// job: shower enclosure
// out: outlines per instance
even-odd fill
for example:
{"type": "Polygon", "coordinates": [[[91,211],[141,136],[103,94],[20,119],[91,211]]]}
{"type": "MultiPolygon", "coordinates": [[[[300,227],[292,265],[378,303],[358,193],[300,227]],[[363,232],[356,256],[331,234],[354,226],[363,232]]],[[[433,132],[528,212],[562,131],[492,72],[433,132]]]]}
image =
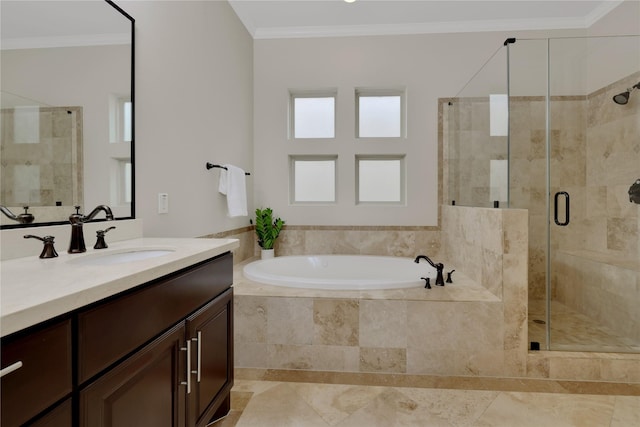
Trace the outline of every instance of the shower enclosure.
{"type": "Polygon", "coordinates": [[[453,99],[446,100],[443,110],[443,129],[445,149],[445,201],[467,206],[520,208],[529,210],[529,338],[534,348],[575,351],[640,352],[640,205],[631,188],[640,176],[640,36],[599,37],[507,40],[453,99]]]}

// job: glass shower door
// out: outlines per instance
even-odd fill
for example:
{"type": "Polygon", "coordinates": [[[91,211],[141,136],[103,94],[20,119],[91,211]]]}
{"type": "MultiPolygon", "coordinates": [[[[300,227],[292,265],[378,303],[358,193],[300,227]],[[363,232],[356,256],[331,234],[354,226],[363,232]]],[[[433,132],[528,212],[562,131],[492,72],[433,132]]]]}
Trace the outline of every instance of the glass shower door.
{"type": "Polygon", "coordinates": [[[614,102],[613,97],[640,81],[640,37],[603,37],[550,39],[548,43],[547,150],[548,209],[547,300],[548,344],[550,350],[640,352],[639,314],[640,284],[639,205],[630,201],[629,188],[640,176],[640,91],[632,92],[624,105],[614,102]]]}

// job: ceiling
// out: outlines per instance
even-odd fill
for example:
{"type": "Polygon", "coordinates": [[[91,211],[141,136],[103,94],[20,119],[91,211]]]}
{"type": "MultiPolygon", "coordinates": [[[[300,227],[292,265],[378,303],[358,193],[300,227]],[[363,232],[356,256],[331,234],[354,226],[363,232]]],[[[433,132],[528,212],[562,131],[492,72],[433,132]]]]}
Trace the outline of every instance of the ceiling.
{"type": "Polygon", "coordinates": [[[563,29],[586,29],[620,4],[622,0],[452,0],[357,0],[353,3],[347,3],[342,0],[227,0],[252,36],[256,39],[281,38],[434,33],[563,29]]]}

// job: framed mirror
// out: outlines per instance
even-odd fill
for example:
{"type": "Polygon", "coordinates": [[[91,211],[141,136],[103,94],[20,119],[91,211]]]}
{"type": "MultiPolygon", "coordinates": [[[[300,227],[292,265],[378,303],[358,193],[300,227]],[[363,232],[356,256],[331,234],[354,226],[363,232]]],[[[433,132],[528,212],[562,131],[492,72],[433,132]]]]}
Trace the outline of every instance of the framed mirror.
{"type": "Polygon", "coordinates": [[[68,216],[75,212],[74,206],[80,206],[80,213],[88,213],[99,204],[109,205],[117,219],[135,218],[134,141],[134,19],[111,0],[60,1],[54,0],[35,1],[3,0],[0,4],[0,56],[0,104],[1,109],[0,132],[0,204],[16,216],[24,212],[25,205],[35,218],[32,224],[22,224],[0,213],[0,229],[69,223],[68,216]]]}

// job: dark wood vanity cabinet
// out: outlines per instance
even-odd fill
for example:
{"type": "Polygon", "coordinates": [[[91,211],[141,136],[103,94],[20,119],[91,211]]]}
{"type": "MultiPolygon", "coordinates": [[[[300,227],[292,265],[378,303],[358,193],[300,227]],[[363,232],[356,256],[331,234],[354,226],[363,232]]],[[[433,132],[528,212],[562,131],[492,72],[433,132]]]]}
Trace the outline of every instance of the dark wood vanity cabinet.
{"type": "MultiPolygon", "coordinates": [[[[1,357],[2,369],[6,372],[0,381],[1,387],[0,399],[1,403],[0,423],[2,427],[20,426],[40,414],[46,415],[46,410],[66,398],[70,398],[72,391],[72,334],[71,319],[67,318],[35,327],[2,339],[1,348],[1,357]]],[[[69,424],[71,420],[70,412],[62,409],[45,418],[66,419],[69,424]]],[[[47,424],[43,418],[38,425],[70,425],[68,424],[47,424]]]]}
{"type": "Polygon", "coordinates": [[[184,325],[176,325],[157,339],[98,378],[80,392],[80,426],[92,427],[105,426],[136,426],[181,427],[185,426],[185,393],[180,390],[181,379],[179,374],[185,372],[184,358],[181,349],[185,341],[184,325]]]}
{"type": "Polygon", "coordinates": [[[216,413],[226,414],[230,409],[230,390],[233,384],[233,307],[232,290],[230,289],[219,297],[188,318],[186,322],[187,338],[190,342],[191,362],[191,370],[192,374],[189,392],[187,396],[187,414],[189,426],[205,426],[213,418],[217,418],[216,413]]]}
{"type": "MultiPolygon", "coordinates": [[[[78,402],[68,407],[74,422],[65,423],[57,418],[41,426],[70,427],[128,426],[143,427],[200,427],[229,412],[230,390],[233,384],[233,291],[231,287],[233,275],[232,254],[227,253],[74,312],[68,324],[68,353],[74,352],[73,367],[70,356],[67,370],[69,402],[78,402]]],[[[33,399],[20,394],[19,386],[5,390],[3,379],[2,412],[2,426],[5,427],[5,401],[8,397],[28,401],[33,399]]],[[[38,365],[45,366],[50,356],[47,349],[38,365]]],[[[55,417],[64,411],[56,408],[48,408],[55,417]]],[[[20,425],[33,415],[6,426],[20,425]]],[[[44,408],[56,402],[48,400],[44,408]]]]}

